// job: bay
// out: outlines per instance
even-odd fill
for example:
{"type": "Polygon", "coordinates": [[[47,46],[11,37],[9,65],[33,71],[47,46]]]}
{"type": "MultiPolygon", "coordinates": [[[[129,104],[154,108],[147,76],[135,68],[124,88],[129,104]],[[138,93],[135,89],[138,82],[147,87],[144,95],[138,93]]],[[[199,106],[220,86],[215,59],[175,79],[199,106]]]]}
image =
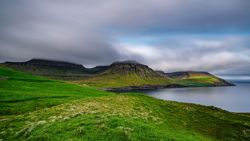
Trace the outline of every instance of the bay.
{"type": "Polygon", "coordinates": [[[226,87],[208,87],[186,88],[180,88],[162,89],[151,91],[144,91],[145,94],[159,99],[176,101],[180,102],[193,103],[210,106],[214,106],[228,111],[235,112],[250,112],[250,84],[237,84],[236,86],[226,87]]]}

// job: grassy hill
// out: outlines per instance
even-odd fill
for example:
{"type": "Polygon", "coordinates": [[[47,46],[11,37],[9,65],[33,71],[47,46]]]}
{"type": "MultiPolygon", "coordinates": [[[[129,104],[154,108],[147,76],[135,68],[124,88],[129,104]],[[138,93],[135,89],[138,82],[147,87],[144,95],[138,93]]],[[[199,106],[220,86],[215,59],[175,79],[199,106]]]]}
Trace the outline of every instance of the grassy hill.
{"type": "Polygon", "coordinates": [[[81,84],[86,84],[97,87],[118,87],[135,86],[152,85],[156,85],[169,84],[170,80],[165,76],[161,74],[156,72],[152,69],[145,65],[137,63],[138,62],[116,62],[112,64],[106,69],[106,70],[99,74],[77,81],[81,84]]]}
{"type": "Polygon", "coordinates": [[[184,87],[190,87],[223,86],[228,86],[232,85],[224,80],[206,72],[199,72],[189,71],[185,72],[165,73],[155,71],[147,66],[136,62],[118,62],[110,65],[110,67],[101,73],[94,76],[89,77],[76,81],[81,84],[86,84],[97,87],[112,88],[126,87],[133,86],[148,86],[148,88],[156,86],[162,87],[161,86],[171,87],[173,86],[184,87]]]}
{"type": "Polygon", "coordinates": [[[132,87],[136,86],[138,88],[143,87],[149,89],[159,87],[185,87],[218,86],[227,86],[231,84],[215,76],[205,72],[190,72],[192,71],[183,72],[165,73],[156,71],[147,66],[134,61],[129,61],[115,62],[110,65],[106,66],[97,66],[93,68],[86,68],[83,66],[78,64],[61,61],[57,61],[41,59],[33,59],[26,62],[7,62],[2,65],[21,71],[27,72],[36,75],[44,76],[55,79],[73,81],[79,84],[87,85],[104,88],[121,88],[132,87]]]}
{"type": "Polygon", "coordinates": [[[159,100],[138,94],[132,94],[118,95],[111,93],[100,91],[90,87],[71,84],[65,82],[52,80],[41,77],[31,75],[4,67],[0,67],[0,140],[51,140],[55,141],[68,140],[109,140],[117,140],[121,141],[126,140],[155,140],[184,141],[219,141],[223,140],[238,141],[246,141],[250,140],[250,116],[246,114],[231,113],[214,107],[208,107],[199,105],[159,100]]]}
{"type": "Polygon", "coordinates": [[[30,75],[26,73],[20,72],[4,67],[0,67],[0,114],[6,114],[4,115],[22,113],[31,111],[46,107],[57,105],[63,103],[67,101],[74,100],[79,98],[99,96],[110,94],[111,93],[100,91],[94,90],[93,88],[80,86],[56,80],[53,80],[37,76],[30,75]]]}
{"type": "Polygon", "coordinates": [[[169,73],[165,73],[165,75],[173,80],[173,84],[174,83],[186,86],[229,86],[234,85],[222,79],[211,74],[207,72],[202,72],[190,71],[186,71],[184,72],[179,72],[169,73]]]}

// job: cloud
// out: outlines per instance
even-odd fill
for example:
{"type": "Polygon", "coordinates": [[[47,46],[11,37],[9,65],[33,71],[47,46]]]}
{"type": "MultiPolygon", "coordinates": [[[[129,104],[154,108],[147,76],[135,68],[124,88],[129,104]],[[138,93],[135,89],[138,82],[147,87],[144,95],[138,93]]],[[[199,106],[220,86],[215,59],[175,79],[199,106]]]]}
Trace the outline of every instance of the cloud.
{"type": "Polygon", "coordinates": [[[220,74],[227,73],[238,74],[247,72],[244,72],[250,70],[250,55],[249,48],[250,38],[243,36],[227,36],[210,38],[204,37],[189,36],[179,37],[181,36],[174,37],[170,40],[170,44],[167,40],[161,43],[148,45],[143,47],[139,45],[131,44],[125,44],[127,43],[120,44],[120,49],[125,58],[140,60],[140,61],[149,65],[158,70],[163,70],[167,72],[178,71],[192,70],[203,71],[208,71],[220,74]],[[172,42],[176,42],[175,44],[172,42]],[[242,71],[241,69],[244,67],[242,71]],[[171,46],[168,45],[171,44],[171,46]]]}
{"type": "Polygon", "coordinates": [[[168,32],[225,32],[223,31],[232,32],[237,32],[239,31],[244,32],[249,31],[250,15],[248,14],[250,11],[249,9],[250,3],[248,0],[220,0],[219,2],[216,0],[203,1],[199,0],[185,0],[187,1],[179,0],[151,0],[147,1],[141,0],[137,0],[135,4],[132,0],[125,1],[116,1],[112,0],[107,2],[108,4],[101,5],[95,8],[102,12],[95,16],[101,15],[107,19],[103,21],[105,21],[111,28],[114,28],[118,31],[122,31],[122,33],[147,33],[151,34],[156,33],[156,34],[168,32]],[[106,14],[105,17],[102,13],[106,14]]]}
{"type": "Polygon", "coordinates": [[[45,1],[43,4],[41,1],[37,2],[33,1],[26,1],[22,3],[6,2],[2,5],[0,20],[4,22],[0,23],[1,28],[0,41],[1,48],[0,49],[1,54],[0,59],[4,61],[7,59],[10,60],[26,60],[32,58],[46,58],[62,60],[66,60],[79,63],[87,64],[98,64],[110,62],[119,58],[111,43],[113,39],[100,30],[98,26],[88,21],[82,15],[80,7],[74,9],[73,5],[68,7],[66,2],[62,2],[62,4],[55,2],[45,1]]]}
{"type": "Polygon", "coordinates": [[[226,73],[228,71],[238,71],[236,70],[228,70],[228,67],[244,68],[248,70],[249,59],[248,48],[249,44],[250,20],[250,0],[211,0],[207,1],[195,0],[147,0],[128,0],[124,1],[110,0],[101,1],[93,0],[89,1],[83,0],[34,0],[18,1],[2,0],[0,3],[0,61],[22,61],[34,58],[44,58],[69,61],[79,63],[86,65],[94,65],[107,64],[117,60],[132,59],[141,61],[157,69],[162,69],[168,71],[190,69],[194,69],[226,73]],[[125,41],[126,38],[130,40],[125,41]]]}

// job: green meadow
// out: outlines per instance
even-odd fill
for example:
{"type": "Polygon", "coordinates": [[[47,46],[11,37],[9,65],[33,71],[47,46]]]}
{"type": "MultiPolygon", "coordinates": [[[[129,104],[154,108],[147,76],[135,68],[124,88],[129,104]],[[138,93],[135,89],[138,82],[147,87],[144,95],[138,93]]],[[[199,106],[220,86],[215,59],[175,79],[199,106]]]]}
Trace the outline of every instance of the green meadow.
{"type": "Polygon", "coordinates": [[[128,140],[135,141],[194,141],[250,141],[250,114],[231,113],[214,107],[208,107],[199,105],[160,100],[134,93],[122,94],[118,94],[102,91],[82,83],[80,85],[62,81],[49,79],[43,77],[35,76],[25,73],[16,71],[2,66],[0,70],[0,140],[27,140],[32,141],[49,140],[53,141],[72,140],[84,140],[97,141],[101,140],[112,141],[124,141],[128,140]]]}

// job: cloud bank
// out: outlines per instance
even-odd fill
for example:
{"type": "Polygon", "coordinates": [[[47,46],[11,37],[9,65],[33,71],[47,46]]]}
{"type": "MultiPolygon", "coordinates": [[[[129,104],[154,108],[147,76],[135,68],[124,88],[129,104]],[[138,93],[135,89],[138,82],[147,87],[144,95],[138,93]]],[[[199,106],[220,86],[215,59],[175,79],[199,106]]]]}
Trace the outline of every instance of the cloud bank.
{"type": "Polygon", "coordinates": [[[103,64],[108,64],[114,61],[130,59],[140,61],[157,69],[168,71],[194,70],[209,71],[221,74],[248,74],[250,67],[250,33],[250,0],[211,0],[207,1],[197,0],[147,0],[128,0],[124,1],[112,0],[101,1],[95,0],[88,1],[82,0],[27,0],[23,1],[13,0],[2,0],[0,3],[0,61],[22,61],[34,58],[43,58],[69,61],[84,64],[82,65],[91,66],[103,64]]]}
{"type": "Polygon", "coordinates": [[[250,48],[248,47],[250,42],[250,38],[247,36],[232,36],[212,37],[208,37],[192,36],[186,35],[184,36],[170,37],[162,42],[157,44],[148,45],[140,46],[142,45],[126,44],[120,44],[121,52],[125,57],[131,59],[136,58],[142,62],[148,64],[156,69],[168,71],[168,72],[175,71],[195,70],[200,71],[207,71],[224,74],[224,73],[237,74],[248,74],[250,67],[249,68],[250,60],[250,48]]]}

